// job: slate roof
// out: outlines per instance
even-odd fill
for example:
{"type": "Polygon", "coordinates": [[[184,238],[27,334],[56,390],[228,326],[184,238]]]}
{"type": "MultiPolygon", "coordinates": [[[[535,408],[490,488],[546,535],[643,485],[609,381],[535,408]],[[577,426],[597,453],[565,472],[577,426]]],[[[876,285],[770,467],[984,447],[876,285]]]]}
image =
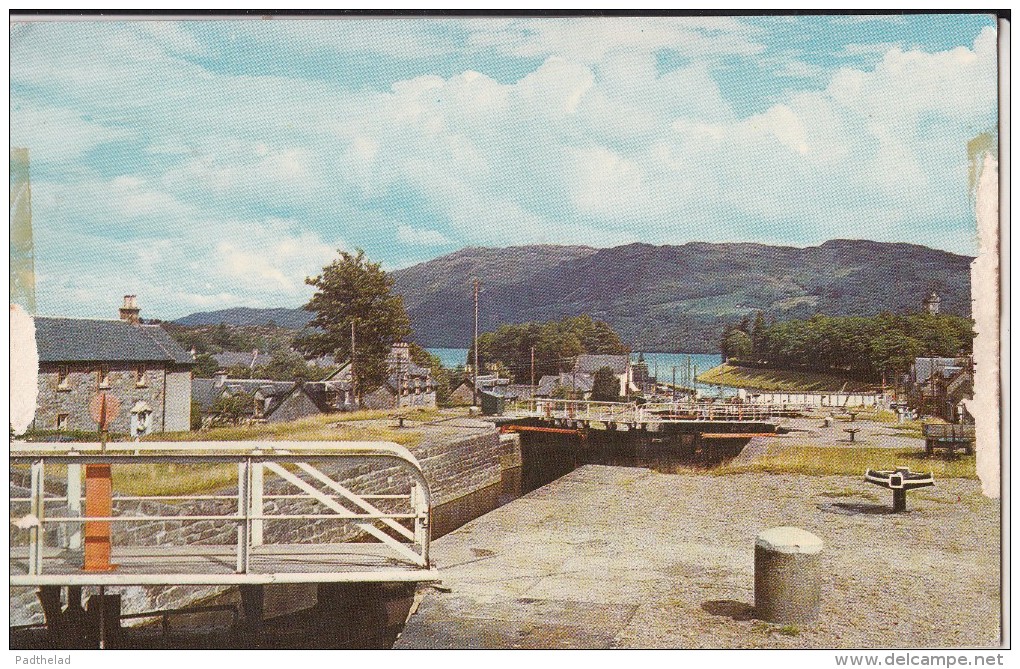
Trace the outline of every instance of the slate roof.
{"type": "Polygon", "coordinates": [[[207,412],[211,410],[213,405],[218,397],[224,392],[223,386],[217,387],[215,379],[196,378],[191,381],[192,393],[192,399],[196,401],[202,410],[207,412]]]}
{"type": "MultiPolygon", "coordinates": [[[[212,356],[219,366],[223,368],[237,366],[252,367],[255,361],[258,359],[259,355],[252,352],[225,351],[220,353],[214,354],[212,356]]],[[[266,358],[268,362],[268,356],[266,358]]]]}
{"type": "Polygon", "coordinates": [[[581,354],[575,360],[574,371],[593,374],[601,368],[608,367],[612,369],[614,374],[619,375],[626,373],[627,369],[628,360],[626,355],[594,354],[581,354]]]}
{"type": "Polygon", "coordinates": [[[193,365],[194,360],[190,353],[184,349],[159,325],[134,325],[118,320],[81,319],[42,317],[36,317],[34,321],[40,362],[167,362],[183,365],[193,365]]]}
{"type": "Polygon", "coordinates": [[[544,376],[539,380],[538,387],[535,392],[535,396],[550,396],[557,386],[563,386],[569,389],[587,393],[592,391],[594,377],[586,373],[575,373],[565,372],[558,375],[548,375],[544,376]]]}
{"type": "Polygon", "coordinates": [[[522,400],[532,398],[534,389],[530,385],[518,384],[513,385],[502,385],[481,390],[480,393],[498,397],[502,397],[508,400],[522,400]]]}

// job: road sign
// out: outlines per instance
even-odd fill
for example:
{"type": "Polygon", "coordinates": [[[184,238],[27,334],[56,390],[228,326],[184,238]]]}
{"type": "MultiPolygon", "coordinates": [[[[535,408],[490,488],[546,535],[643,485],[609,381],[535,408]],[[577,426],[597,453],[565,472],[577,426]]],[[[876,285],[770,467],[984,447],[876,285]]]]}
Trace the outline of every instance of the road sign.
{"type": "Polygon", "coordinates": [[[101,431],[106,431],[110,423],[117,417],[120,407],[120,403],[117,398],[104,392],[95,396],[90,402],[90,413],[94,421],[98,424],[101,431]]]}

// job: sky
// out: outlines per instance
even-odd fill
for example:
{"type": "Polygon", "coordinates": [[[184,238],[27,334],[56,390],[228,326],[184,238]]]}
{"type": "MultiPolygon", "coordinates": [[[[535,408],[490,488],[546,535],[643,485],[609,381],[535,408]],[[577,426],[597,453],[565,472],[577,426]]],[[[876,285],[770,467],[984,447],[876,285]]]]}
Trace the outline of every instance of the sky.
{"type": "Polygon", "coordinates": [[[39,314],[113,318],[124,293],[137,293],[143,317],[171,319],[193,312],[235,307],[301,306],[312,293],[304,280],[344,251],[360,248],[390,271],[467,247],[551,243],[608,247],[626,243],[755,242],[807,247],[835,237],[910,242],[968,255],[977,253],[976,229],[968,185],[967,141],[997,126],[995,19],[983,14],[866,17],[545,18],[13,22],[10,29],[11,146],[29,148],[38,310],[39,314]]]}

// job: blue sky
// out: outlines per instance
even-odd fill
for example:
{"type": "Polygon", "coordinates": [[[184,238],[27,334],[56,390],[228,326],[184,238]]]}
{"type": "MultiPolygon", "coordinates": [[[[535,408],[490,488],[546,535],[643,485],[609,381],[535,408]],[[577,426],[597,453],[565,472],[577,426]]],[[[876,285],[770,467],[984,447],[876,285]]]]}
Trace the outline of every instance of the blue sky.
{"type": "Polygon", "coordinates": [[[391,270],[470,246],[552,243],[609,246],[630,242],[749,241],[806,247],[837,236],[917,243],[970,255],[978,248],[967,182],[967,141],[996,126],[996,33],[992,16],[918,15],[903,17],[763,17],[551,19],[389,19],[232,21],[46,22],[11,25],[11,145],[30,148],[39,313],[111,317],[123,293],[138,293],[144,316],[164,318],[231,306],[299,306],[310,294],[303,281],[343,249],[359,248],[391,270]]]}

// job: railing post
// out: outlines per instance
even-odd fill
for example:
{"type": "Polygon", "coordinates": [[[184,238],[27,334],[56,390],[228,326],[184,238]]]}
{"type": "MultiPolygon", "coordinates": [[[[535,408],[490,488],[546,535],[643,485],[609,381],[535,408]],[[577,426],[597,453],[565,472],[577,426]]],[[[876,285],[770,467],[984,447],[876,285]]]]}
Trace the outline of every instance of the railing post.
{"type": "Polygon", "coordinates": [[[43,459],[33,461],[31,465],[30,498],[30,513],[35,519],[35,523],[29,528],[29,574],[34,575],[42,574],[44,534],[43,526],[44,516],[44,470],[43,459]]]}
{"type": "Polygon", "coordinates": [[[415,514],[414,529],[414,541],[420,548],[421,554],[427,558],[427,539],[425,534],[427,527],[427,517],[428,511],[422,509],[423,496],[418,483],[412,483],[410,495],[410,500],[411,506],[415,514]]]}
{"type": "Polygon", "coordinates": [[[264,465],[260,462],[252,463],[251,482],[252,515],[256,517],[251,519],[251,547],[260,546],[263,544],[263,528],[264,502],[263,498],[264,492],[264,465]]]}
{"type": "Polygon", "coordinates": [[[250,544],[250,510],[251,506],[250,483],[250,475],[251,463],[250,459],[246,459],[238,464],[238,522],[237,557],[236,572],[241,573],[247,573],[250,562],[249,552],[250,544]]]}
{"type": "MultiPolygon", "coordinates": [[[[67,464],[67,503],[67,508],[70,515],[77,517],[82,517],[82,507],[81,498],[82,490],[81,477],[82,469],[80,464],[67,464]]],[[[82,525],[72,525],[68,531],[67,544],[66,548],[73,550],[79,550],[82,546],[82,525]]]]}

